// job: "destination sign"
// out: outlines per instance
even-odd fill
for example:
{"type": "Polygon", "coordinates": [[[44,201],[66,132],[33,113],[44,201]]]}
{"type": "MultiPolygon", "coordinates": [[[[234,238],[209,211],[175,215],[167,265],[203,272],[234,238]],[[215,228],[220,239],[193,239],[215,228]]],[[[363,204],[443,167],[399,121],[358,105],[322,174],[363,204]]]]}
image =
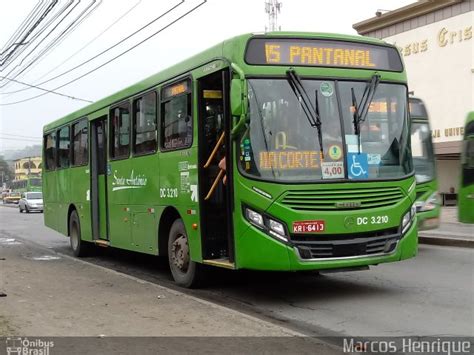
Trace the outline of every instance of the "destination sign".
{"type": "Polygon", "coordinates": [[[189,88],[188,85],[188,80],[187,80],[172,85],[167,87],[163,90],[163,99],[165,99],[187,92],[189,88]]]}
{"type": "Polygon", "coordinates": [[[362,43],[330,40],[314,39],[261,38],[255,38],[250,40],[246,54],[245,59],[248,64],[262,65],[286,65],[307,66],[353,68],[393,71],[402,71],[403,67],[400,56],[396,48],[392,47],[362,43]]]}

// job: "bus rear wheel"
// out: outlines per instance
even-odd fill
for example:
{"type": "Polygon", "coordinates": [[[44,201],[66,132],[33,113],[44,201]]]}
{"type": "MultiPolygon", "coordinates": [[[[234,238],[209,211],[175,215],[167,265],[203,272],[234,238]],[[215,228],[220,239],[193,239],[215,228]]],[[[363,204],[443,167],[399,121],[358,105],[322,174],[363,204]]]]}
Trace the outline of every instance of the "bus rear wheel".
{"type": "Polygon", "coordinates": [[[188,238],[183,221],[178,219],[171,225],[168,242],[168,256],[169,264],[173,278],[177,284],[183,287],[190,288],[196,287],[201,284],[204,274],[203,276],[204,271],[201,265],[191,260],[189,248],[188,238]]]}
{"type": "Polygon", "coordinates": [[[79,216],[75,210],[71,213],[69,221],[70,241],[70,245],[73,252],[74,256],[79,257],[83,257],[88,255],[90,251],[90,245],[86,242],[81,239],[81,232],[79,216]]]}

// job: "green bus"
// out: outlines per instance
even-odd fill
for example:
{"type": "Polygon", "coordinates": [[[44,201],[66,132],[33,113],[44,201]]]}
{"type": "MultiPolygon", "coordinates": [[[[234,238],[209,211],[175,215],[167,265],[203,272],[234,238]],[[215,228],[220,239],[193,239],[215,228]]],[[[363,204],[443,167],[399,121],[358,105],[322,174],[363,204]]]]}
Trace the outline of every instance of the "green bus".
{"type": "Polygon", "coordinates": [[[286,271],[358,268],[411,258],[417,254],[415,191],[416,184],[410,145],[407,80],[403,63],[396,47],[375,39],[333,34],[276,32],[263,35],[245,34],[225,41],[170,68],[49,124],[44,127],[44,217],[46,225],[70,237],[71,247],[76,256],[86,255],[92,245],[108,246],[168,257],[173,278],[179,285],[190,287],[198,285],[209,265],[223,268],[286,271]]]}
{"type": "Polygon", "coordinates": [[[27,192],[38,192],[42,191],[42,181],[41,177],[37,176],[33,176],[35,177],[28,177],[24,179],[14,180],[10,182],[9,188],[14,192],[22,193],[27,192]]]}
{"type": "Polygon", "coordinates": [[[414,97],[409,97],[409,106],[411,121],[411,146],[416,182],[416,202],[418,225],[418,230],[424,230],[433,229],[439,227],[439,219],[441,210],[436,173],[435,158],[428,115],[424,103],[421,99],[414,97]]]}
{"type": "Polygon", "coordinates": [[[461,178],[458,196],[458,218],[460,222],[467,223],[474,223],[474,110],[468,114],[465,125],[461,159],[461,178]]]}

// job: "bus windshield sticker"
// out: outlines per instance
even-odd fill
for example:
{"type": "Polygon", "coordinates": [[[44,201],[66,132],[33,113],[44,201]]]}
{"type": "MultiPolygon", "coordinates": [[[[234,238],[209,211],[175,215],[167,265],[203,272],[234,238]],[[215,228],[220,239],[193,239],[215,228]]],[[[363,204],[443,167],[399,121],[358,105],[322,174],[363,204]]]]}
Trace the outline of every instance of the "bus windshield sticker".
{"type": "Polygon", "coordinates": [[[348,177],[351,179],[368,179],[369,175],[368,157],[367,153],[359,153],[361,154],[353,153],[348,153],[347,155],[348,177]]]}
{"type": "Polygon", "coordinates": [[[369,152],[368,157],[368,164],[371,165],[379,165],[381,161],[381,154],[370,154],[369,152]]]}
{"type": "MultiPolygon", "coordinates": [[[[345,135],[345,140],[347,148],[347,151],[350,153],[358,153],[359,151],[358,143],[358,139],[357,135],[345,135]]],[[[361,149],[362,151],[362,146],[361,149]]]]}
{"type": "Polygon", "coordinates": [[[322,169],[322,175],[323,179],[339,179],[344,178],[344,165],[342,161],[339,162],[337,161],[333,162],[323,162],[321,163],[322,169]]]}
{"type": "Polygon", "coordinates": [[[333,160],[336,161],[340,160],[342,157],[342,150],[340,146],[338,145],[331,145],[328,150],[329,157],[333,160]]]}
{"type": "Polygon", "coordinates": [[[334,91],[334,90],[331,84],[327,82],[322,82],[320,85],[321,94],[325,97],[330,97],[333,95],[334,91]]]}
{"type": "Polygon", "coordinates": [[[328,67],[350,68],[395,71],[399,72],[403,71],[403,66],[400,55],[395,47],[366,43],[321,39],[301,39],[279,38],[253,38],[249,42],[245,56],[245,59],[248,64],[259,65],[296,65],[305,66],[328,67]]]}

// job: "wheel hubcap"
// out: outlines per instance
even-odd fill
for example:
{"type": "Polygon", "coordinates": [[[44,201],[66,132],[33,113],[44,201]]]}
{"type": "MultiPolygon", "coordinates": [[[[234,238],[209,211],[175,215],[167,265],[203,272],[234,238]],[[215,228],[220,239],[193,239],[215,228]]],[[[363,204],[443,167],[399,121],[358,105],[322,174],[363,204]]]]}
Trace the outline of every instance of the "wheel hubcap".
{"type": "Polygon", "coordinates": [[[188,268],[190,259],[189,254],[189,248],[187,238],[183,235],[179,235],[177,239],[173,242],[171,250],[173,255],[171,255],[173,264],[181,271],[186,272],[188,268]]]}
{"type": "Polygon", "coordinates": [[[74,225],[71,231],[71,244],[73,249],[76,250],[78,246],[78,238],[77,227],[74,225]]]}

